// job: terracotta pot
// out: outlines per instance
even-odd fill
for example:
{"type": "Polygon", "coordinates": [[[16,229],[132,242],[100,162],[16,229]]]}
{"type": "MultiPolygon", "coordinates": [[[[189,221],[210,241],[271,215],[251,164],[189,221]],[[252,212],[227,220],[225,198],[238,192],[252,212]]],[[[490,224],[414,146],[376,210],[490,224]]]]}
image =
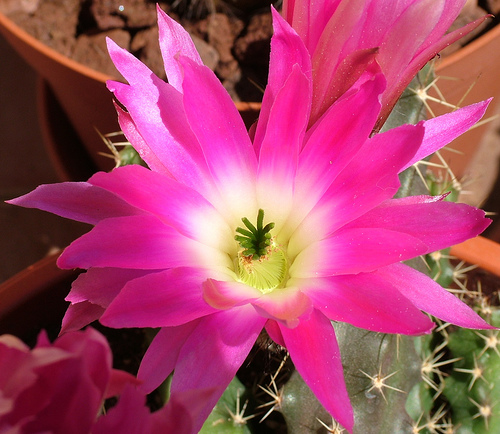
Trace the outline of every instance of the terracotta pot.
{"type": "MultiPolygon", "coordinates": [[[[499,77],[500,65],[500,25],[497,25],[488,32],[456,52],[436,62],[437,85],[439,89],[449,103],[463,106],[481,101],[494,97],[485,116],[487,118],[494,115],[500,107],[500,81],[499,77]]],[[[470,163],[487,131],[491,128],[491,123],[487,123],[472,129],[452,142],[449,147],[460,152],[442,151],[441,153],[458,179],[462,179],[470,167],[470,163]]],[[[449,107],[430,102],[433,112],[438,115],[451,111],[449,107]]],[[[432,96],[437,97],[437,93],[431,92],[432,96]]]]}
{"type": "Polygon", "coordinates": [[[68,305],[64,300],[69,292],[72,282],[80,272],[73,270],[61,270],[56,265],[57,254],[46,257],[7,280],[0,285],[0,334],[8,333],[22,337],[27,343],[33,343],[41,329],[47,329],[53,339],[59,331],[62,318],[68,305]]]}
{"type": "Polygon", "coordinates": [[[483,269],[492,273],[500,277],[500,244],[479,235],[478,237],[468,240],[451,248],[450,254],[466,262],[479,265],[483,269]]]}
{"type": "MultiPolygon", "coordinates": [[[[99,156],[98,152],[103,151],[103,144],[95,129],[105,133],[119,130],[116,116],[110,95],[105,86],[105,82],[112,77],[91,69],[64,56],[40,42],[15,24],[5,16],[0,13],[0,31],[8,42],[27,63],[48,83],[72,126],[98,167],[109,168],[113,163],[99,156]]],[[[66,145],[71,147],[71,142],[66,145]]]]}
{"type": "MultiPolygon", "coordinates": [[[[114,167],[114,162],[98,153],[108,151],[95,129],[104,134],[119,131],[116,113],[112,103],[112,97],[105,85],[106,81],[112,77],[87,67],[59,53],[45,45],[22,29],[0,12],[0,32],[21,57],[36,71],[43,80],[39,88],[39,108],[42,132],[57,170],[63,180],[74,179],[75,174],[78,180],[82,179],[81,174],[87,171],[86,166],[108,171],[114,167]],[[87,153],[83,158],[86,160],[79,169],[77,158],[71,158],[71,154],[82,155],[82,144],[87,153]],[[62,112],[66,115],[65,119],[58,118],[54,113],[62,112]],[[67,139],[75,137],[70,128],[74,129],[79,142],[67,139]],[[65,155],[61,156],[57,153],[65,147],[65,155]],[[67,162],[71,164],[69,168],[63,165],[67,162]],[[59,133],[59,129],[65,130],[59,133]]],[[[256,103],[235,103],[248,126],[257,118],[260,105],[256,103]]]]}

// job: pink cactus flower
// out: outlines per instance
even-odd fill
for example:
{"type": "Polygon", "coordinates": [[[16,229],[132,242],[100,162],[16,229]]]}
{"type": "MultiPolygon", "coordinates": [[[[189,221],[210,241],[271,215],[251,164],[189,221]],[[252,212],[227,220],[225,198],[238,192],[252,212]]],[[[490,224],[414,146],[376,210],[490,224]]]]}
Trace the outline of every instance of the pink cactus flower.
{"type": "Polygon", "coordinates": [[[313,76],[313,102],[310,123],[314,122],[325,112],[327,108],[362,76],[374,61],[378,63],[387,79],[388,85],[382,95],[382,106],[377,127],[381,126],[404,89],[420,69],[444,48],[471,31],[485,20],[486,16],[448,34],[444,35],[465,4],[467,0],[405,0],[401,1],[385,0],[284,0],[282,14],[303,40],[312,58],[313,76]]]}
{"type": "Polygon", "coordinates": [[[85,434],[89,433],[100,411],[105,397],[117,394],[128,384],[138,384],[133,376],[121,371],[114,371],[111,366],[112,358],[111,351],[105,338],[95,330],[89,328],[84,331],[71,332],[59,338],[51,345],[44,331],[40,333],[36,347],[32,350],[16,337],[9,335],[0,336],[0,432],[39,433],[43,432],[85,434]]]}
{"type": "Polygon", "coordinates": [[[300,36],[275,12],[269,81],[257,126],[249,135],[232,101],[212,71],[203,65],[188,34],[174,21],[159,10],[160,45],[169,82],[162,81],[130,54],[109,41],[110,56],[129,84],[111,82],[107,84],[121,105],[117,107],[121,129],[150,167],[127,166],[93,176],[86,182],[45,185],[10,203],[38,208],[94,225],[91,231],[70,244],[58,259],[59,267],[88,269],[75,281],[68,298],[71,303],[62,327],[67,332],[97,319],[111,327],[161,327],[145,356],[138,374],[145,392],[153,390],[174,370],[171,389],[172,397],[194,390],[210,390],[193,419],[192,432],[197,432],[253,346],[264,327],[275,342],[287,348],[298,371],[327,410],[349,431],[354,427],[353,414],[343,376],[341,358],[331,321],[342,321],[376,332],[416,335],[430,332],[435,324],[421,310],[453,324],[473,328],[491,328],[475,312],[428,277],[400,262],[453,245],[481,233],[489,224],[482,211],[466,205],[450,203],[439,197],[420,196],[392,199],[399,186],[398,173],[453,140],[481,118],[488,102],[479,103],[417,125],[407,125],[370,137],[380,111],[387,80],[376,69],[344,94],[309,128],[312,97],[311,58],[300,36]]]}

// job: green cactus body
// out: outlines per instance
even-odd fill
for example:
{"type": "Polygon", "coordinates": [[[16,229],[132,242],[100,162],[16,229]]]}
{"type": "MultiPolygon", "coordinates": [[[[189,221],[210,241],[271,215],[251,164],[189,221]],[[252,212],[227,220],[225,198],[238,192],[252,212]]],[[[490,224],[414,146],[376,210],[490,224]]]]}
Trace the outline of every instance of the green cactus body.
{"type": "MultiPolygon", "coordinates": [[[[454,364],[454,369],[445,381],[444,394],[449,401],[457,434],[473,433],[475,434],[500,432],[500,409],[498,405],[500,401],[500,344],[498,340],[498,331],[478,331],[463,329],[459,329],[453,333],[450,333],[448,346],[453,356],[462,358],[454,364]]],[[[500,326],[500,309],[494,309],[489,322],[496,327],[500,326]]]]}
{"type": "Polygon", "coordinates": [[[207,419],[200,430],[200,434],[250,434],[251,432],[247,422],[252,416],[247,414],[247,392],[243,384],[235,377],[231,382],[207,419]]]}

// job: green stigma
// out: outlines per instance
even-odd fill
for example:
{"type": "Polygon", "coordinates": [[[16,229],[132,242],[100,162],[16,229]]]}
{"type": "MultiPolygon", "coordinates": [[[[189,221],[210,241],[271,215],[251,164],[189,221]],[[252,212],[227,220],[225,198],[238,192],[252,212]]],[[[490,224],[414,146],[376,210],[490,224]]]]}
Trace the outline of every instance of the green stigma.
{"type": "Polygon", "coordinates": [[[274,228],[275,224],[273,223],[269,223],[263,227],[264,213],[263,209],[259,209],[257,219],[257,228],[245,217],[241,218],[247,229],[239,227],[235,230],[239,235],[235,235],[235,240],[239,242],[240,246],[244,249],[242,255],[256,260],[267,254],[268,249],[271,244],[271,236],[270,231],[274,228]]]}
{"type": "Polygon", "coordinates": [[[264,211],[260,208],[257,218],[257,225],[255,226],[246,218],[241,218],[246,228],[237,227],[235,239],[240,245],[242,249],[238,254],[235,264],[238,272],[239,281],[258,289],[264,294],[271,292],[275,289],[282,286],[286,280],[288,269],[288,262],[285,249],[278,245],[273,238],[270,232],[274,227],[275,223],[270,223],[264,226],[264,211]]]}

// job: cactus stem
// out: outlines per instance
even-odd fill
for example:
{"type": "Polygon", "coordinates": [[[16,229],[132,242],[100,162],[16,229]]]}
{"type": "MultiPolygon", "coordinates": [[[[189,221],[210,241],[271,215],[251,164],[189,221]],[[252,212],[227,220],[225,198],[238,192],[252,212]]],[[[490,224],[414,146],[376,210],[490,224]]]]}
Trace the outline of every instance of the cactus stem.
{"type": "Polygon", "coordinates": [[[426,425],[428,429],[431,433],[438,432],[437,430],[442,428],[443,424],[439,423],[439,422],[444,416],[447,412],[447,410],[444,410],[445,404],[442,404],[439,408],[434,414],[434,415],[430,417],[426,425]]]}
{"type": "Polygon", "coordinates": [[[476,401],[469,397],[468,396],[469,401],[473,403],[478,409],[480,411],[473,416],[473,420],[474,419],[481,417],[483,418],[486,428],[487,430],[488,428],[488,422],[492,415],[493,415],[492,406],[488,404],[480,404],[476,402],[476,401]]]}
{"type": "Polygon", "coordinates": [[[260,385],[257,386],[273,399],[266,403],[260,405],[256,408],[258,409],[266,407],[271,406],[271,407],[264,415],[259,422],[260,423],[264,421],[272,412],[276,410],[280,410],[283,398],[283,389],[278,389],[276,382],[276,379],[279,374],[284,366],[290,354],[287,352],[284,357],[275,373],[271,376],[271,380],[268,386],[265,388],[260,385]]]}
{"type": "Polygon", "coordinates": [[[257,386],[272,398],[272,400],[263,404],[258,406],[257,409],[266,407],[271,406],[270,408],[259,421],[260,423],[264,421],[274,410],[280,410],[283,397],[283,389],[278,390],[276,384],[272,376],[271,384],[265,388],[260,385],[257,386]]]}
{"type": "Polygon", "coordinates": [[[432,399],[436,399],[441,393],[443,389],[432,379],[433,375],[437,376],[440,385],[443,384],[443,374],[439,368],[442,366],[458,361],[461,358],[456,358],[448,360],[440,361],[440,359],[444,356],[444,352],[437,354],[443,346],[439,346],[432,353],[423,360],[421,368],[421,374],[422,380],[432,388],[436,393],[432,399]]]}
{"type": "Polygon", "coordinates": [[[345,429],[336,421],[332,418],[331,426],[329,425],[328,425],[318,418],[315,419],[326,429],[328,433],[335,434],[341,434],[345,432],[345,429]]]}
{"type": "Polygon", "coordinates": [[[235,426],[242,426],[247,424],[247,421],[255,417],[257,415],[253,414],[246,416],[244,416],[248,403],[247,399],[240,410],[240,390],[238,388],[236,398],[236,406],[234,414],[229,407],[225,404],[226,409],[230,416],[235,426]]]}
{"type": "Polygon", "coordinates": [[[473,358],[474,364],[474,368],[472,369],[458,368],[454,368],[455,371],[471,374],[472,378],[470,383],[468,387],[468,391],[472,391],[471,390],[477,380],[480,378],[488,384],[490,384],[488,382],[483,376],[484,368],[478,365],[478,364],[476,355],[474,353],[473,358]]]}
{"type": "Polygon", "coordinates": [[[500,352],[498,348],[500,344],[500,340],[498,338],[499,331],[498,330],[494,331],[489,331],[486,336],[478,332],[474,333],[485,341],[485,345],[478,357],[480,357],[490,348],[494,350],[499,357],[500,357],[500,352]]]}
{"type": "Polygon", "coordinates": [[[393,372],[383,377],[381,371],[382,367],[380,365],[379,372],[375,376],[371,376],[362,370],[360,370],[363,374],[371,380],[372,386],[365,392],[368,393],[375,389],[381,394],[385,402],[388,403],[383,390],[384,387],[402,393],[407,393],[402,390],[386,384],[385,381],[397,373],[398,371],[393,372]]]}

